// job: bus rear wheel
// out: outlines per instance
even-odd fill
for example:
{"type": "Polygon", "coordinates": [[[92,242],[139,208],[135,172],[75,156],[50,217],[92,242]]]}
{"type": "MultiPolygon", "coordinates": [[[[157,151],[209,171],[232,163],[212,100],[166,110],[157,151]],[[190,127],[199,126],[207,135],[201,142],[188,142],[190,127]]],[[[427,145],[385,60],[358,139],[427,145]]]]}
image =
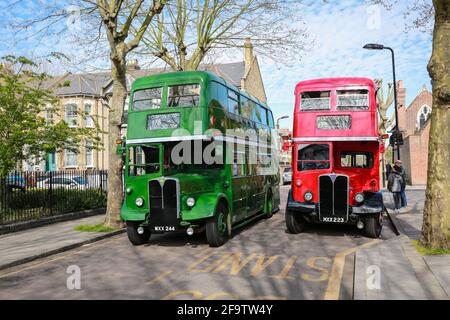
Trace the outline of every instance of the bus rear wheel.
{"type": "Polygon", "coordinates": [[[368,218],[366,218],[365,225],[365,232],[368,237],[373,238],[379,238],[382,228],[382,213],[380,213],[368,218]]]}
{"type": "Polygon", "coordinates": [[[143,233],[139,233],[138,230],[140,226],[140,223],[138,222],[131,221],[127,221],[127,234],[130,241],[133,245],[141,245],[146,243],[149,241],[151,234],[150,230],[146,227],[143,227],[143,233]]]}
{"type": "Polygon", "coordinates": [[[227,241],[228,231],[228,227],[227,223],[228,217],[228,210],[223,203],[219,203],[217,207],[215,216],[209,220],[206,224],[206,236],[208,244],[212,247],[219,247],[223,245],[227,241]]]}
{"type": "Polygon", "coordinates": [[[286,209],[285,218],[286,222],[286,226],[289,233],[293,234],[297,234],[302,233],[305,227],[306,223],[306,222],[303,217],[299,214],[297,214],[291,210],[286,209]]]}
{"type": "Polygon", "coordinates": [[[265,218],[269,219],[270,218],[273,216],[273,199],[271,190],[270,189],[267,193],[266,199],[265,210],[265,218]]]}

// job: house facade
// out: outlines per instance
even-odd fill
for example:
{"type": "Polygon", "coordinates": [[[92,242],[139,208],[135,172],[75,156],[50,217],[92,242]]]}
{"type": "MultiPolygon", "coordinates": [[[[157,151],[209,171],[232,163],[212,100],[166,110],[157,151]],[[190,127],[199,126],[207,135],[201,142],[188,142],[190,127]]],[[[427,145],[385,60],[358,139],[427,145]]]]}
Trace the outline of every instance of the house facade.
{"type": "Polygon", "coordinates": [[[399,128],[403,132],[404,144],[400,148],[400,156],[406,171],[407,183],[411,185],[426,185],[427,181],[428,155],[428,144],[430,128],[430,122],[432,107],[432,94],[425,85],[407,108],[405,103],[406,95],[406,88],[403,87],[403,82],[399,80],[398,87],[399,106],[398,115],[399,128]]]}
{"type": "MultiPolygon", "coordinates": [[[[109,105],[112,95],[112,81],[109,71],[99,73],[87,73],[73,74],[69,73],[55,78],[48,85],[60,99],[63,112],[57,117],[63,117],[69,126],[87,128],[97,126],[100,130],[99,136],[102,146],[100,150],[92,149],[92,142],[85,141],[77,153],[67,150],[56,153],[48,154],[45,162],[37,162],[32,159],[23,163],[22,168],[29,171],[80,170],[91,169],[108,170],[108,164],[108,132],[108,123],[109,105]]],[[[248,38],[244,45],[244,60],[239,62],[219,64],[202,65],[200,69],[215,73],[227,81],[261,100],[266,102],[266,95],[257,57],[253,54],[253,46],[248,38]]],[[[170,69],[163,68],[147,69],[141,69],[136,59],[127,63],[127,85],[128,91],[135,80],[142,77],[170,71],[170,69]]],[[[126,135],[126,127],[128,104],[128,99],[124,107],[124,115],[122,121],[122,135],[126,135]]],[[[55,115],[45,115],[50,120],[55,120],[55,115]]]]}

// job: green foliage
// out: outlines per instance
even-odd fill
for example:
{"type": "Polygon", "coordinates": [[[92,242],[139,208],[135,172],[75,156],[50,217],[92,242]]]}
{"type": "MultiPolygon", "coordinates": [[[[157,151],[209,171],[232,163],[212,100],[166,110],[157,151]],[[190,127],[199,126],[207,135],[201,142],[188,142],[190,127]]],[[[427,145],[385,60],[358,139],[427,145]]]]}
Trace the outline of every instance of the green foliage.
{"type": "Polygon", "coordinates": [[[74,228],[75,231],[90,232],[111,232],[117,230],[117,229],[105,226],[103,223],[99,223],[101,224],[91,225],[85,224],[79,225],[74,228]]]}
{"type": "Polygon", "coordinates": [[[434,255],[439,255],[450,254],[450,250],[448,249],[433,249],[425,247],[424,247],[421,245],[419,240],[413,240],[413,244],[416,249],[420,254],[425,256],[434,255]]]}
{"type": "Polygon", "coordinates": [[[50,75],[33,71],[37,66],[34,62],[24,57],[7,56],[2,58],[0,65],[0,177],[5,176],[14,168],[18,161],[33,157],[40,158],[49,152],[67,149],[77,151],[81,143],[86,139],[92,140],[96,146],[99,140],[98,135],[98,130],[94,129],[70,128],[65,121],[61,120],[56,123],[45,119],[45,114],[61,114],[59,101],[47,87],[50,75]]]}

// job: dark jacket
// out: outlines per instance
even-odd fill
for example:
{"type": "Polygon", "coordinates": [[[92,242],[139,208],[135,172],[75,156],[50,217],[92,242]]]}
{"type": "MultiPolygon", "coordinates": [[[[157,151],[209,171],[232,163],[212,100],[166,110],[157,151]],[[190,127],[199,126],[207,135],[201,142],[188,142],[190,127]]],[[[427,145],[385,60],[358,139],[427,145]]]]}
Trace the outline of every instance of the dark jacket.
{"type": "Polygon", "coordinates": [[[402,190],[404,190],[406,186],[406,172],[403,166],[399,167],[398,166],[394,166],[393,169],[394,170],[399,173],[402,178],[402,190]]]}
{"type": "Polygon", "coordinates": [[[393,168],[393,169],[388,179],[388,190],[394,193],[397,192],[401,192],[403,187],[404,183],[403,179],[400,173],[393,168]]]}

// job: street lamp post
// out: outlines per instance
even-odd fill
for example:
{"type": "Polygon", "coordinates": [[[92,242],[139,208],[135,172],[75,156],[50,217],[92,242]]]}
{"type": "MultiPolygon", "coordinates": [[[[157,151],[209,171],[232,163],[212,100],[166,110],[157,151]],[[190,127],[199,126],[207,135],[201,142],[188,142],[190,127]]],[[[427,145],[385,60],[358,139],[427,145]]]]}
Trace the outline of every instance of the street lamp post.
{"type": "MultiPolygon", "coordinates": [[[[396,123],[393,132],[394,133],[396,138],[400,135],[398,135],[399,131],[398,120],[398,109],[397,88],[396,76],[395,59],[395,54],[393,49],[380,44],[367,44],[362,48],[370,50],[388,50],[391,52],[392,62],[393,73],[394,91],[394,99],[395,119],[396,123]]],[[[400,149],[398,143],[397,146],[397,159],[400,160],[400,149]]]]}
{"type": "Polygon", "coordinates": [[[276,121],[276,129],[277,129],[281,128],[279,126],[279,121],[284,119],[288,119],[289,117],[288,115],[285,115],[278,117],[276,121]]]}

